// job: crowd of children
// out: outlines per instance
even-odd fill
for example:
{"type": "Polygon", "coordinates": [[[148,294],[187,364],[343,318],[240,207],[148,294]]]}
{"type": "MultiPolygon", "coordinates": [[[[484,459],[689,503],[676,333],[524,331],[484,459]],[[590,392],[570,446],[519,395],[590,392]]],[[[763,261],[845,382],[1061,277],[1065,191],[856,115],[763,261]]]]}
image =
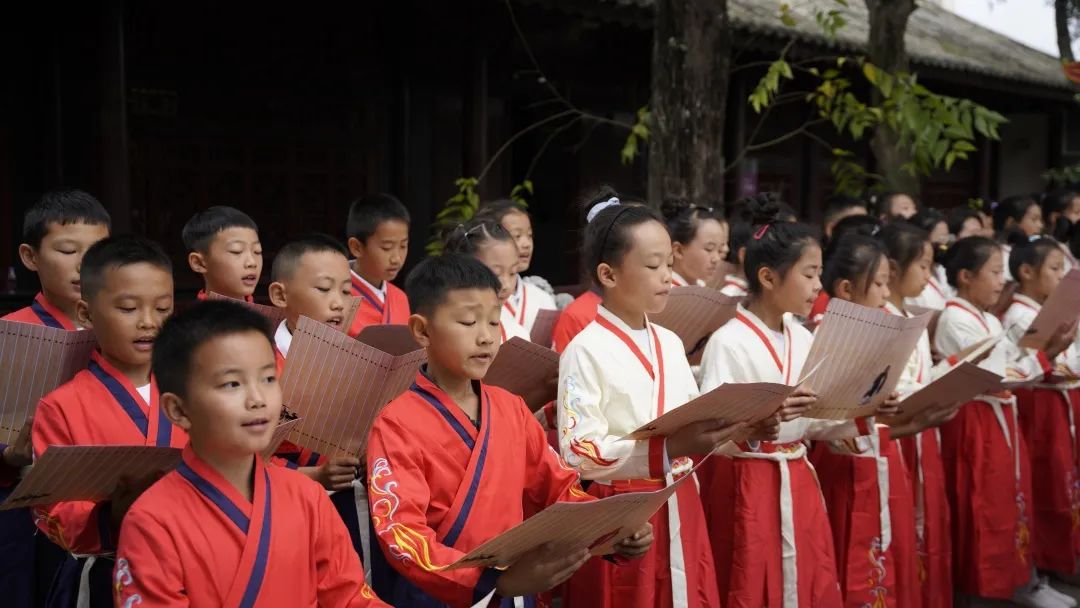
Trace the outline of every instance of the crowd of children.
{"type": "Polygon", "coordinates": [[[135,235],[110,235],[110,216],[95,198],[76,189],[47,193],[25,213],[20,259],[41,281],[33,303],[3,319],[74,331],[92,328],[98,343],[87,368],[43,398],[13,444],[0,447],[0,498],[50,446],[138,445],[182,448],[177,468],[122,480],[106,500],[64,502],[0,512],[0,585],[6,606],[319,606],[812,607],[935,608],[985,598],[1041,608],[1078,605],[1050,581],[1074,582],[1080,566],[1080,341],[1075,323],[1059,326],[1042,351],[1018,346],[1038,312],[1080,254],[1080,193],[1005,198],[991,211],[921,208],[911,195],[889,192],[869,201],[839,195],[828,198],[820,231],[806,225],[772,193],[720,208],[709,201],[666,201],[659,211],[607,187],[586,196],[582,208],[582,287],[568,304],[543,278],[526,276],[535,248],[529,214],[511,199],[487,202],[472,219],[444,235],[444,253],[417,263],[399,287],[394,284],[406,263],[411,219],[405,204],[385,193],[357,199],[350,207],[343,242],[321,233],[297,236],[277,250],[262,294],[263,248],[256,223],[240,210],[220,205],[198,212],[181,231],[189,265],[206,287],[174,314],[173,264],[160,245],[135,235]],[[633,430],[711,390],[728,383],[797,383],[831,298],[905,317],[937,311],[890,394],[871,416],[843,421],[809,418],[819,395],[796,388],[773,416],[750,426],[719,419],[689,424],[665,437],[627,441],[633,430]],[[264,459],[284,407],[279,382],[301,316],[357,336],[369,325],[404,324],[427,356],[410,387],[381,410],[364,441],[366,457],[319,453],[287,441],[264,459]],[[603,556],[590,556],[589,547],[541,545],[504,568],[448,568],[468,552],[552,505],[662,489],[688,476],[649,521],[603,556]],[[501,344],[515,337],[530,340],[543,310],[559,311],[548,346],[560,353],[557,398],[534,414],[519,395],[483,382],[501,344]],[[708,338],[699,364],[692,366],[679,336],[649,320],[665,308],[672,288],[711,287],[739,301],[735,316],[708,338]],[[1021,386],[927,409],[900,424],[904,398],[935,380],[966,348],[1003,336],[977,364],[1021,386]],[[268,302],[283,313],[276,327],[254,309],[227,300],[268,302]]]}

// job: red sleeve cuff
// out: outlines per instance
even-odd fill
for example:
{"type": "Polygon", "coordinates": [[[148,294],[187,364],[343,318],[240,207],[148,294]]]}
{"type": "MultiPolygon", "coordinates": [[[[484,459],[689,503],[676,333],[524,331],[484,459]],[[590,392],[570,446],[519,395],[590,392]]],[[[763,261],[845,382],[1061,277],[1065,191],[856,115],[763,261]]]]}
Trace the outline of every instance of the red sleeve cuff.
{"type": "Polygon", "coordinates": [[[1044,376],[1050,376],[1054,369],[1053,363],[1043,351],[1037,351],[1037,358],[1044,376]]]}
{"type": "Polygon", "coordinates": [[[872,435],[873,429],[872,417],[862,417],[854,419],[858,431],[861,436],[872,435]]]}
{"type": "Polygon", "coordinates": [[[664,478],[666,472],[666,468],[664,460],[666,438],[657,436],[649,439],[649,452],[648,456],[649,472],[650,477],[654,479],[664,478]]]}

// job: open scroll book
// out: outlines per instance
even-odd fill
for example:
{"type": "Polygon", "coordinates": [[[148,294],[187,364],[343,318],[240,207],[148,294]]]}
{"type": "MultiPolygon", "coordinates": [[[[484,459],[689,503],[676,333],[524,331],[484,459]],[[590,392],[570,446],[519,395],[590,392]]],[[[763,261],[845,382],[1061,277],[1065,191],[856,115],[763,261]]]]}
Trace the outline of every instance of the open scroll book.
{"type": "Polygon", "coordinates": [[[661,313],[650,315],[649,320],[675,333],[683,342],[684,350],[693,365],[699,362],[707,340],[716,330],[735,317],[738,299],[727,296],[713,288],[698,286],[680,286],[672,289],[665,307],[661,313]]]}
{"type": "Polygon", "coordinates": [[[830,302],[816,333],[804,367],[817,370],[804,384],[818,394],[818,400],[805,416],[811,418],[841,420],[871,415],[896,387],[905,366],[930,319],[930,315],[906,318],[834,298],[830,302]]]}
{"type": "Polygon", "coordinates": [[[538,312],[530,332],[530,339],[533,343],[550,348],[553,342],[553,330],[558,318],[561,313],[557,310],[541,309],[538,312]]]}
{"type": "MultiPolygon", "coordinates": [[[[667,412],[623,438],[627,440],[642,440],[657,436],[669,436],[690,423],[719,419],[731,423],[744,422],[754,424],[775,414],[796,387],[772,383],[729,383],[720,386],[681,406],[667,412]]],[[[746,437],[733,439],[738,442],[746,437]]]]}
{"type": "Polygon", "coordinates": [[[532,411],[536,411],[557,397],[559,360],[559,355],[550,348],[536,344],[518,337],[514,337],[500,346],[498,353],[484,378],[485,383],[503,388],[523,398],[532,411]]]}
{"type": "Polygon", "coordinates": [[[1020,347],[1042,350],[1046,347],[1049,341],[1061,326],[1071,324],[1080,319],[1080,269],[1074,268],[1065,275],[1045,302],[1019,342],[1020,347]]]}
{"type": "Polygon", "coordinates": [[[77,373],[86,368],[97,342],[93,331],[69,331],[64,329],[0,320],[0,443],[12,444],[18,436],[24,423],[42,397],[69,380],[77,373]]]}
{"type": "Polygon", "coordinates": [[[368,326],[355,340],[334,327],[301,317],[297,325],[281,379],[284,404],[300,418],[288,436],[292,442],[325,455],[348,454],[359,458],[368,432],[378,412],[391,400],[406,390],[414,380],[417,371],[426,358],[425,352],[415,343],[407,327],[402,325],[368,326]]]}
{"type": "Polygon", "coordinates": [[[617,495],[590,502],[560,502],[553,504],[520,524],[475,548],[447,569],[455,569],[469,567],[508,567],[526,553],[548,542],[556,549],[568,552],[588,548],[593,555],[611,554],[615,544],[634,533],[650,519],[655,512],[661,508],[677,487],[692,476],[689,472],[666,487],[650,492],[635,492],[617,495]]]}
{"type": "Polygon", "coordinates": [[[906,397],[901,403],[901,410],[898,415],[882,419],[880,421],[894,427],[911,421],[923,412],[969,401],[978,395],[994,389],[1000,385],[1002,378],[969,362],[963,362],[949,370],[925,386],[906,397]]]}
{"type": "MultiPolygon", "coordinates": [[[[209,292],[207,296],[209,300],[224,300],[241,304],[261,314],[269,320],[275,329],[287,316],[286,309],[236,299],[213,292],[209,292]]],[[[347,300],[342,314],[343,320],[338,329],[344,331],[351,327],[354,318],[361,304],[361,298],[350,296],[347,300]]]]}
{"type": "Polygon", "coordinates": [[[174,469],[181,460],[181,449],[153,446],[49,446],[0,508],[2,510],[66,501],[99,501],[109,498],[122,478],[136,479],[155,472],[164,473],[174,469]]]}

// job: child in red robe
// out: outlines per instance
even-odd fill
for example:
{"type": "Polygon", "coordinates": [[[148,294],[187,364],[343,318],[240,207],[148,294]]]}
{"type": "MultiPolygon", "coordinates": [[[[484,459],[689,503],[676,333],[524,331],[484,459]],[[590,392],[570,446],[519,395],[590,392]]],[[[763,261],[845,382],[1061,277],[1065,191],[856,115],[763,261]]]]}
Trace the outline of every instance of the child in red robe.
{"type": "Polygon", "coordinates": [[[403,291],[391,283],[402,269],[408,255],[410,218],[407,208],[396,198],[388,194],[375,194],[358,199],[350,205],[347,222],[348,249],[354,259],[351,264],[353,294],[363,300],[348,334],[356,337],[365,326],[383,324],[405,324],[410,314],[408,301],[403,291]]]}
{"type": "Polygon", "coordinates": [[[205,302],[166,323],[155,347],[153,366],[161,387],[161,408],[171,423],[191,436],[178,467],[150,487],[132,506],[122,525],[114,574],[116,606],[218,606],[257,607],[330,606],[355,607],[386,606],[364,582],[363,568],[322,487],[301,475],[285,468],[266,465],[261,455],[269,445],[282,408],[281,390],[277,380],[270,327],[260,314],[229,302],[205,302]]]}
{"type": "Polygon", "coordinates": [[[263,253],[257,225],[247,214],[235,208],[226,206],[213,206],[195,214],[182,228],[182,240],[188,252],[188,264],[193,271],[202,276],[205,286],[197,295],[198,300],[205,300],[210,292],[236,299],[251,302],[260,277],[263,265],[263,253]]]}
{"type": "MultiPolygon", "coordinates": [[[[79,372],[72,380],[45,396],[37,406],[33,426],[34,457],[39,457],[52,445],[147,445],[182,447],[188,438],[182,429],[175,428],[158,407],[158,392],[150,370],[151,353],[158,330],[173,308],[173,286],[170,260],[157,244],[137,236],[120,236],[101,240],[87,250],[81,265],[81,295],[76,316],[78,324],[95,330],[99,346],[86,370],[79,372]]],[[[116,533],[129,503],[154,479],[150,476],[119,488],[109,500],[99,502],[81,501],[63,502],[35,508],[37,524],[56,544],[74,555],[99,557],[66,564],[54,584],[54,594],[74,593],[76,589],[96,607],[110,605],[109,579],[111,560],[107,557],[115,549],[116,533]],[[82,568],[89,568],[89,575],[80,576],[82,568]]]]}
{"type": "MultiPolygon", "coordinates": [[[[514,599],[530,596],[558,585],[582,565],[589,554],[584,548],[567,552],[534,550],[504,571],[477,568],[445,569],[469,551],[521,522],[526,516],[560,500],[585,501],[592,499],[581,490],[577,476],[548,446],[543,433],[520,397],[481,382],[499,347],[500,282],[480,261],[456,253],[423,261],[409,276],[406,287],[414,313],[408,321],[416,339],[427,350],[428,360],[410,390],[390,403],[378,416],[368,439],[368,472],[374,530],[385,557],[394,570],[375,577],[375,588],[397,606],[470,606],[477,602],[492,602],[485,605],[514,606],[514,599]]],[[[618,547],[625,556],[635,556],[647,549],[652,537],[647,526],[618,547]]]]}
{"type": "MultiPolygon", "coordinates": [[[[24,215],[22,243],[18,250],[24,266],[38,275],[42,288],[30,305],[5,316],[5,320],[71,330],[81,329],[74,320],[76,306],[80,296],[79,265],[86,250],[97,241],[109,235],[110,216],[93,196],[78,190],[63,190],[45,193],[24,215]]],[[[67,554],[42,535],[36,535],[31,509],[21,508],[0,512],[0,545],[6,549],[0,554],[0,589],[6,590],[5,600],[13,608],[29,608],[43,604],[45,599],[38,591],[47,588],[67,554]]],[[[20,467],[30,464],[32,450],[29,423],[11,446],[0,446],[5,455],[0,460],[0,498],[5,498],[18,482],[20,467]]]]}

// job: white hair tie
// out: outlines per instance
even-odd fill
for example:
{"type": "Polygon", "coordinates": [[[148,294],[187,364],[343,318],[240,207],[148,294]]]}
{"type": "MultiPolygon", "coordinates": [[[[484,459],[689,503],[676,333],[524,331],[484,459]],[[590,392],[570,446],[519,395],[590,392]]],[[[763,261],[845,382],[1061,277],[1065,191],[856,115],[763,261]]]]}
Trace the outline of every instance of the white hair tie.
{"type": "Polygon", "coordinates": [[[620,200],[616,197],[612,197],[606,201],[597,204],[587,213],[586,220],[587,223],[591,223],[599,213],[606,209],[620,204],[620,200]]]}

